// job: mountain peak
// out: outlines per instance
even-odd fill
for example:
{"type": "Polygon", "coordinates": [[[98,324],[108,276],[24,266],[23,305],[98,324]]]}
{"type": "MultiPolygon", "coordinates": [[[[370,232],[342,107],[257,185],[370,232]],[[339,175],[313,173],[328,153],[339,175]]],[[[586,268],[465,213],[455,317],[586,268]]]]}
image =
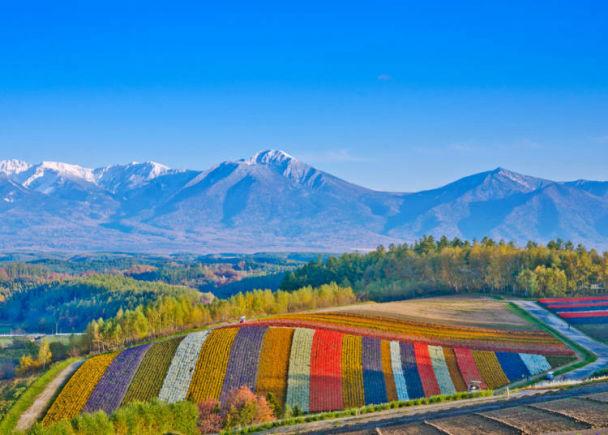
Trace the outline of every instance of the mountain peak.
{"type": "Polygon", "coordinates": [[[30,164],[24,161],[13,159],[8,160],[0,160],[0,174],[4,174],[8,176],[15,175],[27,171],[31,166],[30,164]]]}
{"type": "Polygon", "coordinates": [[[128,189],[139,187],[158,177],[170,173],[179,171],[173,171],[167,166],[153,161],[139,162],[133,162],[126,164],[114,165],[97,169],[95,171],[96,180],[100,185],[114,193],[128,189]]]}
{"type": "Polygon", "coordinates": [[[548,184],[548,181],[542,179],[521,174],[502,167],[499,167],[489,172],[494,176],[498,177],[503,180],[520,186],[526,190],[535,190],[548,184]]]}
{"type": "Polygon", "coordinates": [[[42,177],[48,170],[60,176],[73,179],[82,179],[93,183],[94,181],[93,171],[94,170],[77,165],[60,162],[50,161],[43,161],[43,162],[31,168],[35,169],[32,180],[42,177]]]}
{"type": "Polygon", "coordinates": [[[286,152],[281,150],[277,150],[268,149],[259,152],[253,155],[246,163],[253,164],[280,165],[288,164],[292,162],[298,162],[295,158],[286,152]]]}

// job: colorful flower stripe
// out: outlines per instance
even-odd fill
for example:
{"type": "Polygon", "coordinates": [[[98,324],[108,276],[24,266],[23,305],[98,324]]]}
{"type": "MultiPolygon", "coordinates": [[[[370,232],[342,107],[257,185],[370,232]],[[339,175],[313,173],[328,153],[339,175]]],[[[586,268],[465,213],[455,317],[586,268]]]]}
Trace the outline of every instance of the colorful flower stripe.
{"type": "MultiPolygon", "coordinates": [[[[589,324],[608,324],[608,296],[599,296],[595,297],[570,298],[550,299],[541,299],[539,302],[544,305],[546,309],[553,311],[557,315],[569,323],[576,325],[580,324],[584,325],[589,324]]],[[[524,352],[527,353],[538,353],[536,352],[524,352]]]]}
{"type": "Polygon", "coordinates": [[[554,310],[569,309],[589,308],[596,307],[608,307],[608,301],[603,301],[601,302],[592,302],[570,303],[563,303],[549,304],[545,308],[554,310]]]}
{"type": "Polygon", "coordinates": [[[571,312],[589,312],[604,311],[608,310],[608,305],[601,305],[603,306],[581,307],[561,307],[553,310],[556,314],[571,312]]]}
{"type": "Polygon", "coordinates": [[[524,379],[530,375],[530,373],[527,367],[524,363],[519,354],[515,353],[505,352],[497,352],[496,355],[505,374],[510,382],[515,382],[524,379]]]}
{"type": "Polygon", "coordinates": [[[388,401],[393,401],[398,400],[398,395],[396,390],[396,386],[393,372],[392,367],[390,341],[382,340],[381,343],[381,352],[382,370],[384,374],[387,398],[388,401]]]}
{"type": "Polygon", "coordinates": [[[297,328],[294,332],[290,356],[286,405],[290,406],[292,409],[297,407],[301,412],[309,412],[310,363],[311,352],[313,337],[315,332],[313,329],[297,328]]]}
{"type": "Polygon", "coordinates": [[[134,376],[146,352],[151,346],[150,344],[127,349],[118,355],[107,369],[96,386],[83,409],[84,412],[93,412],[102,410],[109,414],[119,407],[134,376]]]}
{"type": "Polygon", "coordinates": [[[463,348],[454,348],[454,351],[459,369],[464,381],[468,387],[472,385],[476,382],[480,382],[480,386],[482,389],[486,389],[487,385],[484,381],[478,369],[471,349],[463,348]]]}
{"type": "Polygon", "coordinates": [[[343,336],[342,357],[343,385],[343,401],[345,408],[361,407],[365,405],[363,381],[362,343],[362,336],[345,335],[343,336]]]}
{"type": "Polygon", "coordinates": [[[267,329],[265,326],[257,327],[249,326],[240,328],[233,343],[220,399],[223,403],[231,392],[243,386],[248,386],[251,390],[255,390],[255,385],[260,352],[264,335],[267,329]]]}
{"type": "Polygon", "coordinates": [[[403,365],[403,371],[406,382],[408,394],[410,399],[423,398],[425,394],[418,369],[417,367],[415,351],[412,343],[400,342],[403,365]]]}
{"type": "Polygon", "coordinates": [[[507,385],[509,381],[502,369],[502,368],[497,358],[495,353],[487,351],[473,351],[473,357],[483,380],[491,390],[507,385]]]}
{"type": "Polygon", "coordinates": [[[78,415],[83,409],[95,387],[103,375],[114,359],[116,355],[115,353],[95,356],[84,362],[76,372],[72,376],[57,397],[46,414],[43,420],[44,426],[63,419],[70,419],[78,415]]]}
{"type": "Polygon", "coordinates": [[[314,320],[276,319],[264,320],[254,322],[258,325],[292,327],[296,328],[300,327],[312,329],[327,329],[353,335],[371,336],[388,340],[422,342],[427,344],[448,347],[464,347],[478,350],[509,351],[524,353],[541,353],[547,355],[572,355],[573,351],[569,349],[552,337],[547,335],[543,341],[534,340],[530,342],[523,341],[513,337],[509,338],[510,341],[503,340],[489,341],[476,338],[453,338],[447,337],[439,338],[405,332],[401,333],[387,332],[371,328],[366,328],[333,322],[322,322],[314,320]]]}
{"type": "Polygon", "coordinates": [[[519,354],[522,360],[526,366],[531,375],[535,375],[551,369],[551,366],[548,361],[545,357],[541,355],[527,354],[519,354]]]}
{"type": "Polygon", "coordinates": [[[210,331],[200,331],[189,334],[182,340],[177,349],[166,376],[159,394],[159,399],[170,403],[174,403],[185,399],[187,395],[202,345],[210,331]]]}
{"type": "Polygon", "coordinates": [[[289,328],[270,328],[264,336],[260,356],[256,385],[256,393],[264,395],[271,393],[275,396],[278,402],[283,406],[287,388],[287,377],[289,369],[289,360],[291,349],[293,333],[293,329],[289,328]]]}
{"type": "Polygon", "coordinates": [[[188,399],[198,404],[210,399],[219,400],[224,382],[231,350],[235,338],[240,328],[224,328],[213,330],[208,336],[203,345],[188,392],[188,399]]]}
{"type": "Polygon", "coordinates": [[[343,409],[341,364],[343,335],[333,331],[319,330],[314,334],[311,355],[310,382],[310,401],[309,406],[310,412],[317,412],[343,409]]]}
{"type": "Polygon", "coordinates": [[[320,323],[358,327],[375,331],[397,333],[401,333],[414,336],[442,338],[459,338],[468,340],[472,338],[479,340],[496,341],[542,343],[550,342],[561,344],[559,340],[542,331],[507,331],[487,328],[452,326],[429,323],[416,322],[377,315],[345,313],[341,312],[333,313],[323,312],[325,313],[288,314],[277,316],[269,320],[278,320],[282,319],[291,320],[312,321],[320,323]]]}
{"type": "Polygon", "coordinates": [[[565,319],[585,318],[604,317],[608,317],[608,311],[602,310],[604,311],[596,311],[574,312],[558,312],[559,316],[565,319]]]}
{"type": "Polygon", "coordinates": [[[158,397],[165,377],[178,346],[184,337],[178,337],[153,344],[146,352],[129,386],[122,403],[125,404],[134,401],[148,401],[158,397]]]}
{"type": "Polygon", "coordinates": [[[398,400],[404,401],[409,400],[409,397],[401,359],[401,349],[398,341],[390,341],[390,350],[391,366],[393,374],[396,392],[398,400]]]}
{"type": "Polygon", "coordinates": [[[458,364],[455,353],[453,348],[443,347],[444,354],[444,358],[450,374],[454,386],[457,391],[467,391],[467,385],[459,369],[458,364]]]}
{"type": "Polygon", "coordinates": [[[428,350],[432,365],[441,393],[447,395],[451,395],[456,393],[456,389],[450,375],[445,359],[443,349],[442,347],[434,346],[428,346],[428,350]]]}
{"type": "Polygon", "coordinates": [[[573,302],[573,303],[585,301],[608,301],[608,295],[604,295],[602,296],[593,296],[581,297],[559,298],[545,298],[539,299],[539,302],[543,304],[562,303],[566,303],[573,302]]]}
{"type": "Polygon", "coordinates": [[[424,395],[428,397],[441,394],[441,391],[435,375],[429,353],[428,345],[424,343],[414,343],[414,351],[416,359],[416,363],[424,391],[424,395]]]}
{"type": "Polygon", "coordinates": [[[603,316],[601,317],[585,317],[571,318],[567,319],[568,323],[575,325],[604,325],[608,324],[608,316],[603,316]]]}
{"type": "Polygon", "coordinates": [[[382,366],[381,343],[380,339],[365,336],[362,341],[363,347],[362,355],[363,369],[364,397],[366,405],[371,404],[378,404],[387,402],[386,388],[382,366]]]}

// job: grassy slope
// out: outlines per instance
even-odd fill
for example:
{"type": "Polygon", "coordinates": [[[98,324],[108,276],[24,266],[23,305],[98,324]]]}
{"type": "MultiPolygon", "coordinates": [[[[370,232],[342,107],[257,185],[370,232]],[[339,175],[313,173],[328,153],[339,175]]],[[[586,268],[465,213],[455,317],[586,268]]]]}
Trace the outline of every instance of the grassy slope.
{"type": "Polygon", "coordinates": [[[71,358],[52,365],[47,371],[35,380],[32,384],[19,398],[7,413],[4,418],[0,423],[0,433],[3,434],[13,433],[15,427],[22,413],[26,411],[31,406],[38,396],[53,379],[64,369],[78,359],[76,358],[71,358]]]}

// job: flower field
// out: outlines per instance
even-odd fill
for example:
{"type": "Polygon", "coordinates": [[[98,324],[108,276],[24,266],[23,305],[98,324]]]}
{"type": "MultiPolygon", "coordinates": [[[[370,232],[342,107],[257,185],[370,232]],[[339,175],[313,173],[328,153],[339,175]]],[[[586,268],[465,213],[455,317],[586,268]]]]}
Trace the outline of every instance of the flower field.
{"type": "MultiPolygon", "coordinates": [[[[280,404],[306,412],[328,411],[398,400],[406,400],[465,391],[473,384],[479,384],[484,388],[496,388],[551,369],[550,361],[557,355],[569,353],[566,348],[551,342],[545,351],[539,347],[538,352],[519,352],[519,343],[513,343],[513,349],[505,350],[506,338],[499,342],[496,349],[489,349],[490,341],[484,338],[481,348],[441,345],[434,342],[387,338],[381,333],[357,334],[345,331],[342,326],[331,329],[325,322],[320,328],[253,322],[199,332],[149,345],[134,347],[119,353],[95,356],[83,364],[66,384],[44,418],[45,423],[75,416],[80,412],[102,410],[109,412],[130,401],[157,398],[169,402],[186,399],[199,403],[212,399],[222,400],[234,390],[244,385],[261,394],[272,393],[280,404]]],[[[526,343],[534,343],[535,335],[526,335],[526,343]]],[[[397,331],[399,325],[393,325],[393,331],[397,331]]]]}
{"type": "Polygon", "coordinates": [[[588,297],[564,298],[545,298],[538,301],[542,306],[560,317],[567,322],[591,337],[608,344],[608,296],[590,296],[588,297]]]}
{"type": "Polygon", "coordinates": [[[539,302],[543,306],[568,322],[572,324],[608,324],[608,296],[594,296],[590,297],[564,298],[550,298],[540,299],[539,302]]]}

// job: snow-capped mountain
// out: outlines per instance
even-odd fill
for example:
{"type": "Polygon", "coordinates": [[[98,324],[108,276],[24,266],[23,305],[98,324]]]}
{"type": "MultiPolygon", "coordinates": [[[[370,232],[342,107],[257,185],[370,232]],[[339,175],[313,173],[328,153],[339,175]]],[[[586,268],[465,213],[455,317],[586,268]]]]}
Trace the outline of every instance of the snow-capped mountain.
{"type": "Polygon", "coordinates": [[[426,234],[473,239],[488,236],[524,243],[530,240],[545,242],[558,237],[600,248],[608,248],[608,182],[592,181],[556,182],[523,175],[501,168],[469,176],[439,188],[415,193],[392,193],[375,191],[350,183],[302,162],[282,151],[266,150],[245,159],[223,162],[206,170],[174,170],[156,162],[133,163],[93,169],[57,162],[34,164],[13,160],[0,161],[0,250],[51,249],[73,251],[108,250],[139,251],[190,251],[194,252],[284,250],[338,251],[373,248],[378,245],[412,240],[426,234]]]}
{"type": "Polygon", "coordinates": [[[114,193],[116,193],[141,187],[157,177],[172,173],[180,172],[156,162],[151,161],[142,163],[134,162],[124,165],[116,165],[95,169],[94,172],[95,181],[104,188],[114,193]]]}

